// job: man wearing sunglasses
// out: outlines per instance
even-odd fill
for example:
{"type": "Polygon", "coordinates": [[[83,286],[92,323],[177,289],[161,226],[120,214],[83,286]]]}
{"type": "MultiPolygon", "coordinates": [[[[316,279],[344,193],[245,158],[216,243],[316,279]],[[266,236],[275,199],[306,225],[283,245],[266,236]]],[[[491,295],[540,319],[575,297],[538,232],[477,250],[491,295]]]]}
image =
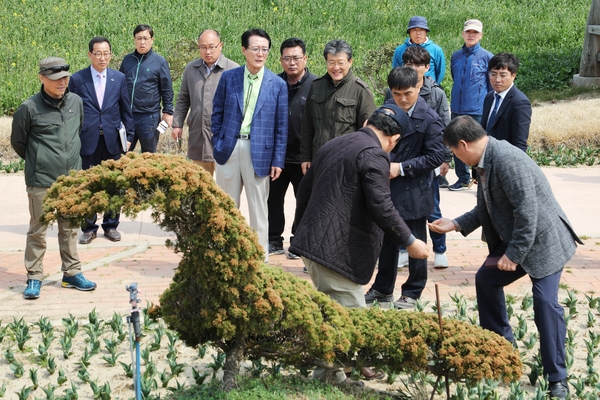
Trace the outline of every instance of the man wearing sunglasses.
{"type": "MultiPolygon", "coordinates": [[[[63,58],[49,57],[40,61],[39,78],[42,84],[40,92],[26,100],[15,113],[12,124],[11,144],[16,153],[25,160],[25,175],[30,215],[30,221],[24,259],[27,272],[27,286],[23,293],[24,299],[36,299],[40,297],[42,282],[45,276],[42,262],[46,251],[46,226],[39,221],[42,211],[43,200],[49,187],[54,183],[59,176],[68,174],[70,170],[81,170],[80,148],[81,144],[79,137],[83,120],[83,107],[81,97],[68,91],[69,67],[63,58]]],[[[63,273],[62,286],[87,291],[95,289],[96,284],[86,279],[81,272],[82,265],[77,252],[77,229],[72,229],[66,220],[58,218],[58,241],[63,273]]]]}

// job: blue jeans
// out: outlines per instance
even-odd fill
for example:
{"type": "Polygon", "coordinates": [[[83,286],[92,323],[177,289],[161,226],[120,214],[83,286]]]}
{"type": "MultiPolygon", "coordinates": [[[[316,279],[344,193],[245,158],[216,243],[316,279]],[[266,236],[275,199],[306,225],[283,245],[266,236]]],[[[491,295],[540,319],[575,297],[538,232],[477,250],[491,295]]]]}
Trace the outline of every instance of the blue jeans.
{"type": "MultiPolygon", "coordinates": [[[[463,184],[467,184],[470,182],[471,176],[468,166],[461,161],[458,157],[454,156],[453,155],[455,167],[455,172],[458,178],[458,181],[463,184]]],[[[471,117],[480,124],[482,116],[481,115],[461,114],[451,113],[451,119],[455,118],[462,115],[467,115],[471,117]]]]}
{"type": "Polygon", "coordinates": [[[159,133],[156,128],[160,122],[160,112],[150,113],[146,114],[138,113],[133,113],[133,117],[135,130],[134,137],[130,146],[129,151],[133,151],[135,148],[138,140],[140,144],[143,152],[155,153],[160,134],[159,133]]]}

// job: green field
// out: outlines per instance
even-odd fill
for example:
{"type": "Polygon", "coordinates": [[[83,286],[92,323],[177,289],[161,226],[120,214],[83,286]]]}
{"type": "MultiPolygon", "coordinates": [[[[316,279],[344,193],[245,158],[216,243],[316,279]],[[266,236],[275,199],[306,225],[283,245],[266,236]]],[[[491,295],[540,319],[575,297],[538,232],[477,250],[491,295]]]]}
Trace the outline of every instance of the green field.
{"type": "MultiPolygon", "coordinates": [[[[87,66],[87,44],[94,35],[107,36],[112,41],[114,54],[112,66],[116,67],[124,55],[133,49],[132,30],[139,23],[149,23],[155,30],[155,50],[166,57],[171,65],[176,91],[184,65],[198,56],[195,41],[201,29],[214,28],[221,32],[224,44],[224,53],[235,61],[242,62],[240,36],[243,31],[252,27],[262,27],[269,32],[273,40],[274,52],[269,56],[268,67],[279,72],[278,53],[279,44],[289,36],[303,37],[308,42],[309,69],[321,75],[325,70],[321,53],[325,42],[335,38],[344,38],[355,49],[355,67],[359,67],[370,54],[385,47],[398,44],[404,40],[407,21],[413,14],[427,17],[431,30],[430,37],[444,49],[448,63],[452,52],[462,45],[460,34],[463,22],[470,18],[479,18],[484,24],[483,46],[492,52],[509,51],[515,53],[523,62],[517,82],[522,90],[559,90],[567,86],[573,74],[578,72],[586,20],[590,5],[590,0],[499,0],[492,2],[469,0],[370,0],[288,0],[229,1],[205,0],[194,1],[184,0],[112,0],[108,1],[62,0],[3,0],[3,11],[0,15],[0,114],[12,114],[22,101],[39,89],[37,78],[38,59],[52,55],[63,57],[77,70],[87,66]]],[[[447,77],[443,83],[447,89],[452,85],[448,67],[447,77]]]]}

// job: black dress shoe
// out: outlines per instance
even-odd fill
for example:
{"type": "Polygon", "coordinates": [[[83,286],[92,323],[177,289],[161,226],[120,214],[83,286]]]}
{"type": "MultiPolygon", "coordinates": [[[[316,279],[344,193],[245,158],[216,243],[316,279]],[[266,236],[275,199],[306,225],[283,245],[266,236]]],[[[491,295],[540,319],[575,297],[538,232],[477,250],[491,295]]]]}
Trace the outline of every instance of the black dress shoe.
{"type": "Polygon", "coordinates": [[[372,304],[376,299],[378,303],[387,302],[393,302],[393,294],[385,294],[381,293],[374,289],[370,289],[365,295],[365,302],[368,304],[372,304]]]}
{"type": "Polygon", "coordinates": [[[555,382],[550,382],[549,386],[550,394],[551,398],[568,399],[570,393],[567,381],[566,382],[566,379],[561,381],[555,382]]]}
{"type": "Polygon", "coordinates": [[[121,240],[121,236],[119,232],[115,229],[109,229],[109,230],[104,232],[104,236],[110,240],[110,241],[117,242],[121,240]]]}
{"type": "Polygon", "coordinates": [[[79,240],[79,244],[89,244],[97,237],[97,233],[94,231],[90,231],[92,232],[85,232],[80,236],[79,240]]]}

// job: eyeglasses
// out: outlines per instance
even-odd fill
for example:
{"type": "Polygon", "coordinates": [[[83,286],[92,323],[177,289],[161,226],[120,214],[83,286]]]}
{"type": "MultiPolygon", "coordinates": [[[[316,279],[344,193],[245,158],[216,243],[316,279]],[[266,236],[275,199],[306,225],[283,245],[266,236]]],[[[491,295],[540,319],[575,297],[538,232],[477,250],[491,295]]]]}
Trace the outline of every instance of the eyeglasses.
{"type": "Polygon", "coordinates": [[[219,46],[220,45],[213,46],[215,45],[212,45],[207,47],[205,46],[199,46],[199,50],[202,52],[212,51],[216,50],[219,46]]]}
{"type": "Polygon", "coordinates": [[[141,36],[137,36],[133,38],[137,41],[143,42],[141,41],[149,41],[153,39],[152,37],[141,36]]]}
{"type": "Polygon", "coordinates": [[[257,54],[260,52],[264,54],[268,54],[270,50],[269,48],[260,48],[257,47],[253,48],[246,48],[251,52],[257,54]]]}
{"type": "Polygon", "coordinates": [[[502,80],[506,79],[511,76],[512,76],[512,74],[507,72],[497,73],[499,72],[489,72],[489,76],[491,79],[495,79],[499,78],[502,80]]]}
{"type": "Polygon", "coordinates": [[[284,56],[286,57],[281,57],[281,61],[286,63],[290,63],[292,61],[296,62],[294,63],[298,63],[305,57],[303,56],[284,56]]]}
{"type": "Polygon", "coordinates": [[[40,72],[40,73],[48,71],[50,71],[51,72],[47,74],[51,74],[65,71],[69,71],[70,67],[71,66],[67,64],[67,65],[54,66],[41,69],[40,72]]]}
{"type": "Polygon", "coordinates": [[[99,59],[103,58],[110,58],[112,54],[111,52],[94,52],[96,53],[92,53],[92,55],[99,59]]]}
{"type": "Polygon", "coordinates": [[[346,66],[349,62],[350,61],[327,61],[327,66],[330,67],[336,67],[334,66],[342,67],[342,68],[346,66]]]}

